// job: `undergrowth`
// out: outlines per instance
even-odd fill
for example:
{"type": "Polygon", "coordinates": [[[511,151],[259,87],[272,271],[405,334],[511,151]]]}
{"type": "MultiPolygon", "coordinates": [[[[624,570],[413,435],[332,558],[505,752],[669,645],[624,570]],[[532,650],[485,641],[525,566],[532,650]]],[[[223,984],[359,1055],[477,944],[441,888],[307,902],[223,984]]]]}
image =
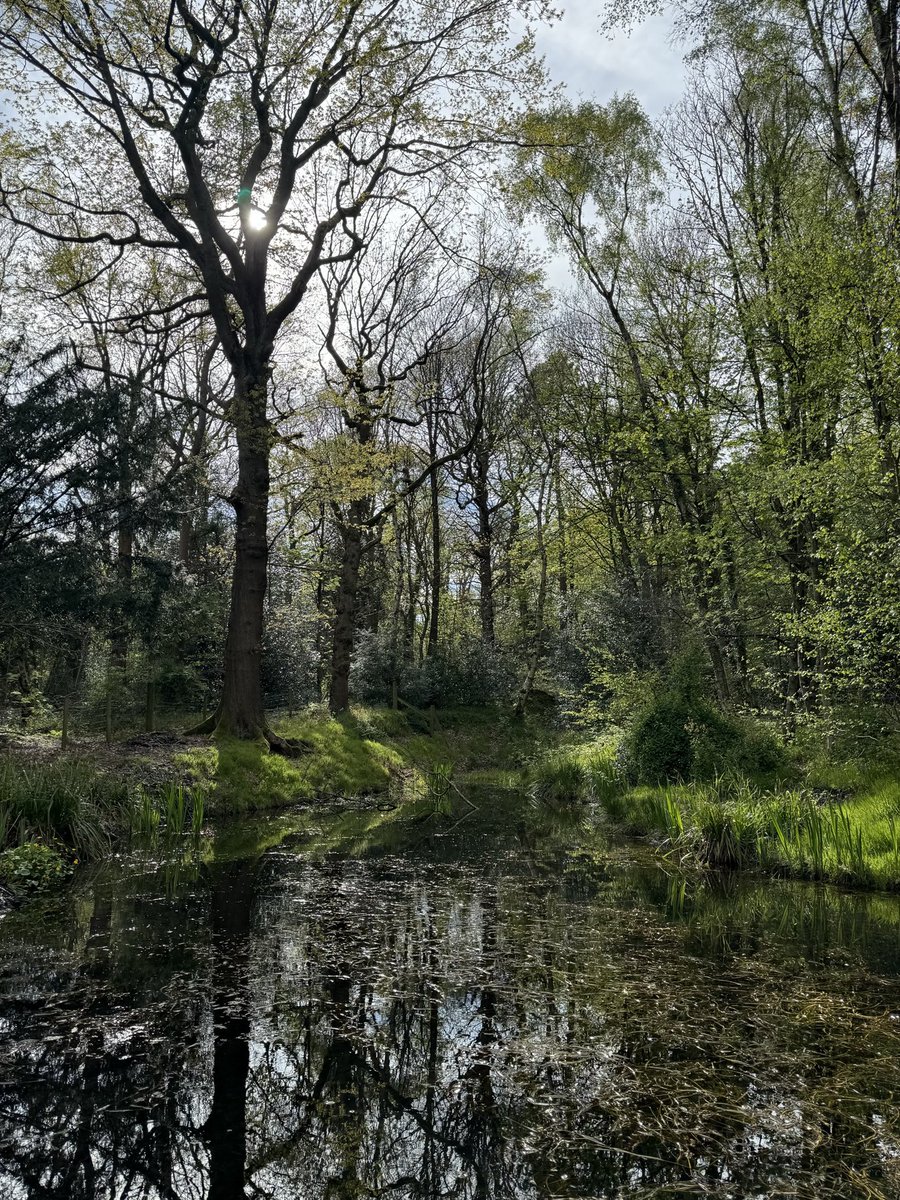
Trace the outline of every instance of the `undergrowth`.
{"type": "Polygon", "coordinates": [[[719,869],[757,869],[790,876],[873,888],[900,889],[900,781],[896,773],[885,775],[883,762],[868,769],[859,763],[826,773],[808,769],[791,787],[729,773],[708,781],[632,786],[619,774],[612,747],[596,745],[560,751],[549,756],[533,770],[530,793],[535,801],[549,805],[598,803],[625,832],[654,838],[663,854],[719,869]]]}
{"type": "Polygon", "coordinates": [[[11,757],[0,760],[0,878],[20,892],[43,890],[67,878],[79,863],[103,858],[115,849],[133,840],[155,844],[159,839],[178,839],[189,833],[198,840],[204,828],[205,791],[171,781],[153,792],[102,770],[89,760],[67,759],[26,764],[11,757]]]}
{"type": "Polygon", "coordinates": [[[121,779],[100,772],[89,762],[75,759],[49,763],[23,764],[12,759],[0,760],[0,848],[29,842],[60,843],[87,858],[101,857],[129,826],[133,799],[132,789],[121,779]]]}

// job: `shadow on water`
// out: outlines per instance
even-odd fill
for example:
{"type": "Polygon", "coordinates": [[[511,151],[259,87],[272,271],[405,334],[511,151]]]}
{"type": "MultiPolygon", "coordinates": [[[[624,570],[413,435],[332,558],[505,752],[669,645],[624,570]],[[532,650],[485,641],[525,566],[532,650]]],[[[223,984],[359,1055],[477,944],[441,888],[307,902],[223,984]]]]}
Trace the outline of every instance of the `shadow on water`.
{"type": "Polygon", "coordinates": [[[483,798],[472,820],[396,819],[385,813],[306,813],[223,832],[212,861],[176,868],[136,864],[103,870],[56,904],[23,909],[0,924],[0,1195],[3,1199],[294,1200],[670,1197],[899,1197],[900,1193],[900,1067],[900,900],[791,883],[703,877],[649,863],[638,846],[604,844],[601,831],[483,798]]]}

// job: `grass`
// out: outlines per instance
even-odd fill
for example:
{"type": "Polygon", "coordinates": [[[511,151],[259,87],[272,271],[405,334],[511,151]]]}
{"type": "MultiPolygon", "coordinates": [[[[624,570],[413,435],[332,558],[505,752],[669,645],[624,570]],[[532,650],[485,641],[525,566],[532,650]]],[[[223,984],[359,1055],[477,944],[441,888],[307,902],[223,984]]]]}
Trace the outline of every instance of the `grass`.
{"type": "Polygon", "coordinates": [[[101,858],[129,826],[134,799],[132,790],[125,782],[97,771],[89,762],[76,759],[26,765],[8,757],[0,761],[0,848],[32,842],[62,845],[84,858],[101,858]]]}
{"type": "Polygon", "coordinates": [[[271,753],[264,743],[223,739],[175,755],[174,764],[190,781],[206,790],[208,810],[219,814],[278,808],[312,800],[381,795],[403,800],[434,790],[436,779],[521,786],[527,758],[541,742],[532,724],[512,721],[496,710],[475,707],[438,711],[438,726],[433,734],[423,732],[402,713],[388,709],[361,707],[335,718],[316,708],[275,723],[279,734],[302,740],[312,751],[293,760],[271,753]]]}
{"type": "Polygon", "coordinates": [[[283,807],[313,798],[346,797],[388,792],[393,773],[402,766],[402,758],[394,748],[363,734],[352,716],[337,719],[317,714],[309,714],[279,723],[280,734],[301,739],[312,747],[312,752],[293,760],[270,752],[265,743],[225,739],[176,755],[174,764],[208,792],[210,811],[221,813],[283,807]]]}
{"type": "Polygon", "coordinates": [[[563,807],[593,801],[612,802],[614,794],[620,789],[614,758],[614,748],[611,742],[601,740],[587,744],[562,746],[555,749],[532,765],[527,775],[527,789],[534,802],[552,807],[563,807]]]}
{"type": "Polygon", "coordinates": [[[24,882],[37,887],[52,884],[70,873],[71,867],[81,862],[101,859],[132,839],[155,845],[162,834],[170,844],[190,831],[196,842],[203,829],[205,798],[202,791],[171,780],[154,792],[100,769],[91,759],[59,759],[26,763],[11,757],[0,759],[0,874],[15,886],[24,882]],[[55,873],[49,870],[51,859],[59,869],[55,873]],[[47,869],[36,872],[45,858],[47,869]],[[24,867],[36,868],[28,874],[24,867]]]}
{"type": "Polygon", "coordinates": [[[663,854],[710,867],[725,869],[756,869],[783,875],[886,890],[900,890],[900,769],[875,754],[870,762],[814,763],[801,770],[791,786],[729,774],[707,783],[696,782],[655,786],[630,786],[617,775],[612,747],[598,744],[558,751],[540,763],[533,773],[530,792],[535,801],[552,806],[597,802],[624,831],[654,838],[663,854]]]}

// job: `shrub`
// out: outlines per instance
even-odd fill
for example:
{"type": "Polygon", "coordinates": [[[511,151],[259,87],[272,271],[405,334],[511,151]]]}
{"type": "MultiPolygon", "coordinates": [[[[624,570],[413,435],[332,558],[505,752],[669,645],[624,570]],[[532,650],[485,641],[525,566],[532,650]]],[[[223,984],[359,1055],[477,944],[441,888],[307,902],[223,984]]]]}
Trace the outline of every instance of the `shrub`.
{"type": "Polygon", "coordinates": [[[625,764],[629,774],[633,774],[642,782],[654,783],[689,778],[693,772],[694,754],[690,729],[691,715],[689,708],[675,696],[664,696],[639,714],[624,740],[626,753],[625,764]]]}
{"type": "Polygon", "coordinates": [[[709,780],[725,772],[736,772],[753,776],[770,775],[784,766],[785,758],[781,745],[771,733],[748,721],[742,721],[723,713],[708,702],[691,695],[685,696],[669,691],[640,711],[623,739],[621,761],[624,772],[641,782],[654,784],[688,779],[709,780]]]}
{"type": "Polygon", "coordinates": [[[484,705],[510,697],[515,687],[516,673],[506,655],[497,648],[487,646],[477,639],[468,640],[451,647],[441,647],[420,663],[401,657],[388,628],[383,631],[365,633],[360,636],[354,658],[351,685],[354,697],[359,701],[373,703],[390,703],[392,696],[392,684],[396,680],[399,694],[409,704],[422,708],[433,704],[438,707],[484,705]]]}

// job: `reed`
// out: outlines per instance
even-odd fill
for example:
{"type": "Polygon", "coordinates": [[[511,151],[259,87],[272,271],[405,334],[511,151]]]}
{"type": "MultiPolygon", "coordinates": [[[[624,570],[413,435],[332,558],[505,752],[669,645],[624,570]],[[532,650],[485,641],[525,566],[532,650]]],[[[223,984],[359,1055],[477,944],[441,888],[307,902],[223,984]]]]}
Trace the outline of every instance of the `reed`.
{"type": "Polygon", "coordinates": [[[0,846],[32,841],[57,842],[75,850],[80,858],[99,858],[123,831],[127,831],[133,800],[132,790],[126,782],[104,774],[87,762],[76,760],[60,763],[22,764],[8,757],[0,762],[0,846]]]}
{"type": "Polygon", "coordinates": [[[196,788],[192,790],[191,799],[191,831],[194,838],[198,839],[202,832],[204,824],[205,800],[205,794],[202,789],[196,788]]]}
{"type": "Polygon", "coordinates": [[[142,788],[138,793],[137,800],[133,810],[132,832],[139,837],[155,841],[159,832],[161,818],[155,797],[142,788]]]}
{"type": "Polygon", "coordinates": [[[168,837],[179,837],[184,833],[187,809],[187,799],[184,786],[180,783],[169,782],[164,786],[161,796],[162,806],[165,816],[165,832],[168,837]]]}
{"type": "Polygon", "coordinates": [[[827,803],[809,788],[774,790],[762,788],[745,778],[723,775],[709,782],[633,788],[623,786],[598,793],[605,812],[628,831],[661,839],[667,853],[677,846],[682,856],[704,866],[727,870],[758,869],[818,880],[830,880],[862,886],[900,887],[900,817],[895,794],[874,796],[860,803],[827,803]]]}

